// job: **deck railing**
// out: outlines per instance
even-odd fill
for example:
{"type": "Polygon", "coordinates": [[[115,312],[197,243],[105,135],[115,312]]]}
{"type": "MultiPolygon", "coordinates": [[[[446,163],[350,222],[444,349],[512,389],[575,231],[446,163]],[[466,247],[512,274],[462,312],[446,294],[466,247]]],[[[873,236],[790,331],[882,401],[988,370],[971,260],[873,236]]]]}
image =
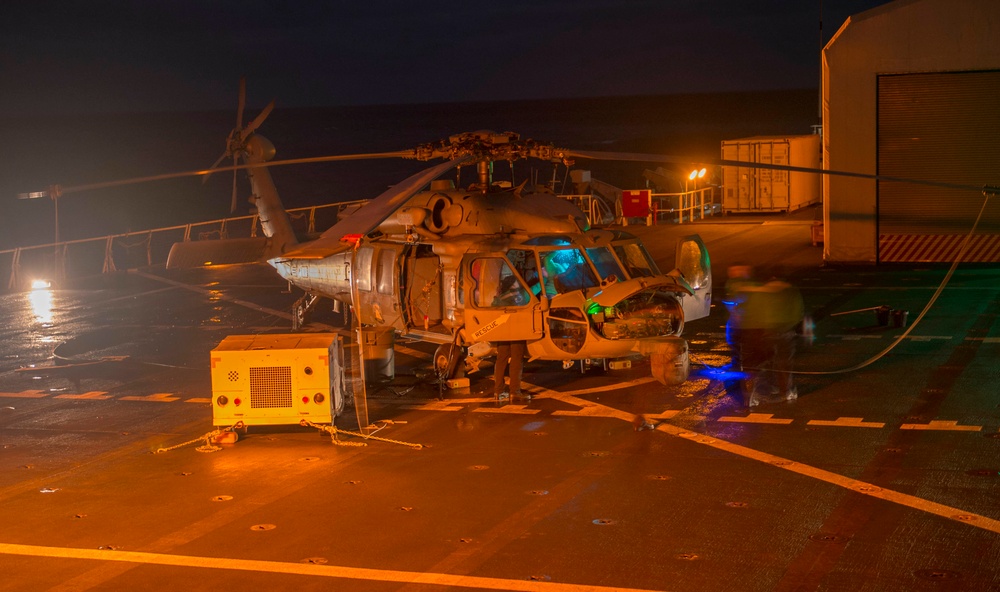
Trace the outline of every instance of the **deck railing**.
{"type": "MultiPolygon", "coordinates": [[[[68,278],[92,275],[98,272],[109,273],[122,269],[134,268],[165,263],[171,247],[175,242],[216,238],[256,237],[260,227],[258,215],[249,215],[104,236],[0,250],[0,266],[5,264],[9,271],[8,292],[27,289],[35,278],[58,283],[68,278]]],[[[364,204],[368,200],[353,201],[291,209],[288,212],[296,232],[315,235],[317,228],[326,228],[364,204]]]]}

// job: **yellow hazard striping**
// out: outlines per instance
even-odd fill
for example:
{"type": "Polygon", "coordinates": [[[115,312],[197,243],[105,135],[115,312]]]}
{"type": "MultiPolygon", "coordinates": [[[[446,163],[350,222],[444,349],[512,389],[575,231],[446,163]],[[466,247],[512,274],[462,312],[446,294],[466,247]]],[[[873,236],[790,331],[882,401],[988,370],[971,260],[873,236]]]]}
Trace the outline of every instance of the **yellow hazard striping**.
{"type": "Polygon", "coordinates": [[[571,592],[647,592],[640,589],[549,582],[434,573],[427,573],[273,561],[206,557],[115,550],[101,550],[0,543],[0,554],[69,559],[78,559],[214,569],[221,569],[359,580],[496,590],[555,592],[564,591],[571,592]]]}

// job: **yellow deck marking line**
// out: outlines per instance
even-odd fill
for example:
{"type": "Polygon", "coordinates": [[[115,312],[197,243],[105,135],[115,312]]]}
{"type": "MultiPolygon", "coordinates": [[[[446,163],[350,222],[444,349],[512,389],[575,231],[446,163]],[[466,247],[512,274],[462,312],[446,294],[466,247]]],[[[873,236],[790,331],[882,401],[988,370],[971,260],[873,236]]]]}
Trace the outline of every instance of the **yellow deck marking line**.
{"type": "Polygon", "coordinates": [[[91,391],[81,394],[67,394],[57,395],[53,398],[62,399],[74,399],[81,400],[79,399],[96,400],[104,400],[112,398],[107,392],[101,391],[91,391]]]}
{"type": "MultiPolygon", "coordinates": [[[[838,486],[848,490],[894,503],[927,513],[954,520],[985,530],[1000,534],[1000,520],[972,513],[917,497],[891,490],[767,453],[665,423],[656,425],[656,430],[686,439],[690,441],[764,463],[838,486]]],[[[579,407],[602,407],[606,412],[599,416],[624,420],[631,422],[633,418],[631,414],[597,403],[553,391],[545,391],[548,396],[579,407]]],[[[959,426],[955,428],[936,428],[941,429],[966,429],[973,426],[959,426]]],[[[587,415],[597,416],[596,410],[589,410],[587,415]]],[[[930,422],[933,423],[954,424],[957,422],[930,422]]]]}
{"type": "Polygon", "coordinates": [[[184,400],[185,403],[208,404],[212,402],[210,398],[189,398],[184,400]]]}
{"type": "Polygon", "coordinates": [[[956,431],[975,431],[977,432],[982,430],[982,426],[959,426],[956,421],[933,420],[926,424],[902,424],[899,429],[908,430],[933,430],[956,431]]]}
{"type": "Polygon", "coordinates": [[[39,390],[26,390],[17,393],[5,392],[0,392],[0,397],[13,398],[42,398],[50,395],[50,393],[39,390]]]}
{"type": "Polygon", "coordinates": [[[180,399],[171,393],[156,393],[144,396],[128,396],[120,397],[119,400],[126,401],[162,402],[172,402],[180,399]]]}
{"type": "Polygon", "coordinates": [[[523,405],[507,404],[500,407],[493,408],[479,407],[472,410],[473,412],[494,413],[520,414],[531,415],[542,412],[540,409],[530,409],[523,405]]]}
{"type": "Polygon", "coordinates": [[[794,420],[790,419],[774,419],[773,414],[757,413],[750,413],[746,416],[725,416],[719,417],[717,421],[721,422],[744,423],[774,424],[785,425],[791,424],[794,420]]]}
{"type": "Polygon", "coordinates": [[[496,590],[505,590],[535,592],[589,592],[654,592],[638,589],[471,576],[389,570],[257,560],[205,557],[112,550],[101,550],[0,543],[0,553],[9,555],[124,562],[151,565],[221,569],[346,579],[496,590]]]}
{"type": "Polygon", "coordinates": [[[826,420],[810,420],[807,425],[825,426],[846,427],[883,428],[886,423],[878,422],[864,422],[862,417],[841,417],[834,421],[826,420]]]}

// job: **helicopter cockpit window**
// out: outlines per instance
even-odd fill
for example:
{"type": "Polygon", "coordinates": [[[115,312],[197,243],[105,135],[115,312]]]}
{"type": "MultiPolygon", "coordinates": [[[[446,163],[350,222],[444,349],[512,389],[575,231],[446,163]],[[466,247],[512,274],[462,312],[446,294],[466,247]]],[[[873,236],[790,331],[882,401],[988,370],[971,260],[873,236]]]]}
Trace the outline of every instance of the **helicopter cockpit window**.
{"type": "Polygon", "coordinates": [[[601,279],[603,280],[613,276],[620,281],[627,279],[624,273],[608,247],[596,247],[586,249],[587,255],[593,263],[596,268],[601,279]]]}
{"type": "Polygon", "coordinates": [[[629,276],[633,278],[638,277],[650,277],[659,273],[658,269],[643,247],[637,243],[627,243],[614,246],[614,250],[629,276]]]}
{"type": "Polygon", "coordinates": [[[525,281],[530,292],[536,296],[540,295],[542,288],[537,262],[534,251],[522,249],[512,249],[507,251],[507,257],[517,271],[525,281]]]}
{"type": "Polygon", "coordinates": [[[540,252],[542,274],[547,295],[551,296],[571,291],[597,286],[599,282],[580,250],[575,248],[558,249],[540,252]]]}
{"type": "Polygon", "coordinates": [[[373,252],[373,248],[369,247],[362,247],[357,250],[355,255],[356,275],[356,284],[359,291],[371,291],[371,267],[373,252]]]}
{"type": "Polygon", "coordinates": [[[520,306],[530,303],[530,293],[518,279],[505,259],[498,257],[482,257],[474,260],[471,265],[471,275],[473,283],[473,301],[476,306],[482,308],[498,308],[520,306]]]}
{"type": "Polygon", "coordinates": [[[388,249],[384,249],[379,252],[376,280],[376,284],[377,292],[381,294],[393,294],[393,283],[395,256],[395,251],[388,249]]]}

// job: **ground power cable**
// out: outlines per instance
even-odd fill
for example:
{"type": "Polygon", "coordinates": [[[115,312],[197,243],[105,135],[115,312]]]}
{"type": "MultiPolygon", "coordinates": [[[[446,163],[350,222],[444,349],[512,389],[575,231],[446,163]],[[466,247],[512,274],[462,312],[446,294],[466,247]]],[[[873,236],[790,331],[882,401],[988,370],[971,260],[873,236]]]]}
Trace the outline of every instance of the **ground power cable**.
{"type": "MultiPolygon", "coordinates": [[[[921,321],[931,309],[945,288],[970,247],[971,240],[983,216],[990,197],[996,195],[997,187],[985,186],[982,190],[984,200],[978,215],[968,234],[966,235],[952,264],[934,293],[919,314],[904,332],[895,338],[893,342],[880,352],[867,360],[850,367],[836,370],[818,371],[793,370],[787,372],[793,375],[824,376],[843,374],[856,371],[867,367],[881,359],[894,349],[915,330],[921,321]]],[[[721,370],[723,367],[714,367],[707,364],[702,364],[711,370],[721,370]]],[[[762,368],[744,368],[744,370],[769,370],[762,368]]]]}

